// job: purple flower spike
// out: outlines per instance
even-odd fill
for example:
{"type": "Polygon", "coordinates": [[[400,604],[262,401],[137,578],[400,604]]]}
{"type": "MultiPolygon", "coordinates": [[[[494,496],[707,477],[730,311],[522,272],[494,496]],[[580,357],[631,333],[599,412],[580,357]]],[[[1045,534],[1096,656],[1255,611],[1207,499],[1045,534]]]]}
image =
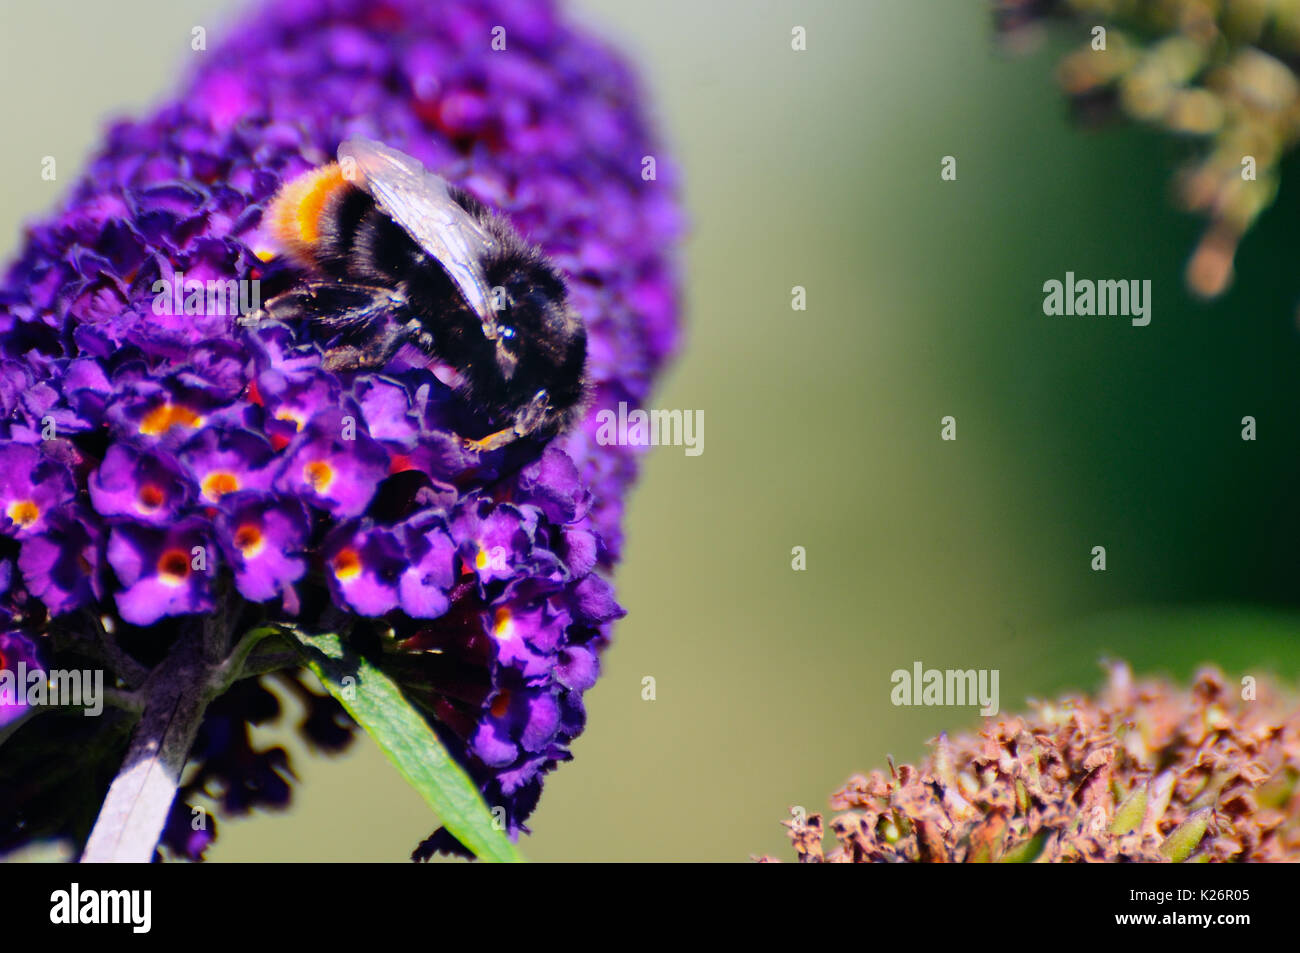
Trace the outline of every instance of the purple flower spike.
{"type": "MultiPolygon", "coordinates": [[[[607,577],[620,555],[622,510],[645,448],[601,444],[596,437],[600,411],[649,405],[657,373],[677,344],[677,277],[671,251],[682,229],[674,164],[650,131],[631,69],[542,0],[265,0],[224,42],[196,61],[196,72],[153,114],[115,124],[60,207],[30,227],[0,286],[0,593],[0,630],[13,630],[8,658],[39,645],[51,667],[85,664],[69,646],[94,638],[114,640],[105,656],[148,668],[180,640],[228,622],[230,641],[263,624],[345,632],[359,645],[382,643],[385,663],[517,838],[540,797],[543,775],[565,760],[586,719],[582,699],[621,611],[607,577]],[[237,284],[239,304],[257,281],[263,306],[313,277],[276,252],[266,210],[285,182],[334,158],[347,137],[376,139],[406,153],[495,210],[558,266],[587,331],[588,414],[543,448],[528,439],[482,454],[465,442],[501,429],[497,413],[457,390],[457,373],[403,349],[383,368],[336,373],[323,358],[336,336],[315,322],[243,321],[212,292],[237,284]],[[492,48],[498,25],[508,46],[492,48]]],[[[275,697],[247,678],[212,702],[164,843],[183,856],[198,857],[212,836],[190,836],[185,803],[214,790],[231,813],[286,803],[290,776],[282,750],[256,751],[247,731],[276,713],[275,697]]],[[[29,841],[35,831],[81,834],[50,813],[67,798],[24,784],[19,825],[0,816],[0,852],[29,841]]],[[[315,700],[307,736],[337,750],[353,727],[335,704],[315,700]]],[[[89,774],[66,787],[100,790],[108,742],[79,749],[89,774]]],[[[459,847],[445,831],[424,842],[416,856],[459,847]]],[[[34,739],[46,718],[20,729],[34,739]]]]}
{"type": "Polygon", "coordinates": [[[236,405],[225,405],[220,394],[193,385],[192,381],[174,377],[165,380],[125,378],[118,387],[120,395],[107,406],[105,416],[120,437],[137,441],[145,445],[174,448],[188,441],[201,427],[224,423],[243,424],[242,408],[236,405]]]}
{"type": "Polygon", "coordinates": [[[116,603],[122,619],[136,625],[149,625],[166,616],[208,612],[215,608],[212,581],[217,570],[217,554],[208,537],[208,525],[200,519],[187,519],[168,529],[159,529],[137,524],[122,524],[112,529],[107,548],[107,559],[124,588],[116,594],[116,603]]]}
{"type": "Polygon", "coordinates": [[[404,448],[413,447],[419,435],[418,422],[410,412],[410,397],[407,389],[394,382],[374,377],[364,377],[357,380],[354,387],[360,407],[367,422],[369,433],[374,439],[404,448]]]}
{"type": "Polygon", "coordinates": [[[163,525],[173,522],[192,496],[191,485],[173,459],[168,454],[137,450],[128,444],[114,444],[87,483],[92,505],[101,516],[123,516],[155,525],[163,525]]]}
{"type": "Polygon", "coordinates": [[[75,491],[71,476],[63,466],[42,456],[40,452],[32,447],[18,444],[0,445],[0,511],[3,515],[3,529],[5,533],[22,537],[29,536],[41,531],[45,527],[50,512],[59,505],[72,499],[75,491]]]}
{"type": "Polygon", "coordinates": [[[552,446],[547,448],[539,459],[521,470],[517,480],[518,490],[515,496],[516,503],[533,503],[552,521],[558,523],[572,523],[581,519],[587,514],[591,492],[582,484],[577,468],[569,456],[552,446]]]}
{"type": "Polygon", "coordinates": [[[285,494],[296,495],[340,518],[354,517],[364,512],[374,495],[379,483],[388,474],[389,458],[384,448],[362,430],[357,415],[347,414],[339,410],[326,410],[315,416],[287,451],[275,483],[276,488],[285,494]]]}
{"type": "Polygon", "coordinates": [[[267,424],[268,435],[277,450],[281,449],[303,430],[315,415],[323,408],[337,407],[341,389],[337,379],[322,372],[299,372],[292,365],[285,367],[293,359],[284,354],[281,366],[273,366],[261,374],[255,382],[256,397],[264,406],[269,417],[267,424]]]}
{"type": "Polygon", "coordinates": [[[576,645],[567,647],[560,652],[559,663],[556,668],[556,676],[558,681],[567,688],[579,692],[584,691],[594,685],[599,673],[599,660],[595,653],[585,646],[576,645]]]}
{"type": "Polygon", "coordinates": [[[406,565],[399,582],[399,595],[402,609],[412,618],[429,619],[443,615],[449,607],[449,594],[454,582],[457,548],[440,519],[431,521],[426,519],[418,525],[407,525],[400,530],[406,546],[406,565]]]}
{"type": "Polygon", "coordinates": [[[20,683],[19,674],[25,671],[28,676],[45,671],[38,656],[36,644],[23,633],[16,631],[0,631],[0,727],[16,720],[27,712],[27,690],[31,682],[30,677],[20,683]]]}
{"type": "Polygon", "coordinates": [[[480,584],[511,579],[528,564],[533,551],[532,541],[535,525],[529,514],[510,504],[494,506],[489,501],[479,500],[459,508],[452,516],[451,530],[465,564],[476,573],[480,584]]]}
{"type": "Polygon", "coordinates": [[[200,495],[205,502],[215,503],[228,494],[246,490],[269,490],[272,476],[270,465],[273,455],[270,444],[262,437],[245,431],[233,430],[205,429],[185,446],[179,455],[180,460],[192,481],[198,486],[200,495]]]}
{"type": "Polygon", "coordinates": [[[346,525],[333,532],[322,550],[327,569],[326,574],[335,599],[363,616],[378,616],[397,608],[399,578],[407,567],[406,556],[397,537],[389,531],[373,527],[358,527],[346,525]]]}
{"type": "Polygon", "coordinates": [[[556,666],[556,653],[571,620],[566,612],[557,613],[544,599],[529,603],[516,602],[495,607],[491,622],[491,635],[496,646],[499,664],[513,668],[530,680],[549,675],[556,666]]]}
{"type": "Polygon", "coordinates": [[[102,531],[98,523],[78,507],[70,505],[61,508],[53,513],[44,532],[27,540],[20,553],[19,564],[28,591],[43,602],[51,615],[59,615],[88,604],[103,597],[103,588],[100,578],[100,554],[102,531]]]}
{"type": "Polygon", "coordinates": [[[301,504],[293,499],[277,500],[246,491],[222,497],[222,513],[218,521],[219,542],[235,574],[235,584],[241,594],[251,601],[262,602],[275,598],[304,576],[308,565],[304,557],[309,529],[309,520],[301,504]]]}
{"type": "Polygon", "coordinates": [[[521,752],[536,753],[544,750],[554,738],[560,725],[560,704],[550,689],[535,689],[521,686],[515,689],[503,688],[494,700],[487,717],[480,726],[471,743],[473,752],[488,765],[494,767],[504,767],[512,764],[521,752]]]}

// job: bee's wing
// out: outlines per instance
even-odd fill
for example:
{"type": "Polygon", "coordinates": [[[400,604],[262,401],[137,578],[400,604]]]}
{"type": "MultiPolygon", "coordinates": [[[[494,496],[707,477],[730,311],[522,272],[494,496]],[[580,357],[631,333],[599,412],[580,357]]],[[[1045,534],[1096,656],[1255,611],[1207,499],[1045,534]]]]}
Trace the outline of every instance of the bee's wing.
{"type": "Polygon", "coordinates": [[[340,162],[353,159],[358,174],[356,184],[369,191],[381,208],[444,268],[467,302],[483,322],[489,337],[495,337],[495,312],[491,305],[491,292],[481,262],[496,243],[490,234],[452,198],[446,180],[426,170],[418,160],[376,141],[358,138],[344,141],[337,150],[340,162]]]}

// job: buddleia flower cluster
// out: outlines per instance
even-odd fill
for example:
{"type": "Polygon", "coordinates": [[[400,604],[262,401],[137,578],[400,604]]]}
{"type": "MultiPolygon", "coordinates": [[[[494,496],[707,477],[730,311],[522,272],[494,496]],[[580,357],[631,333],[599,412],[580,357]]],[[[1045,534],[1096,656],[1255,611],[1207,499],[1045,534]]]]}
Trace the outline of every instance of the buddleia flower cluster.
{"type": "Polygon", "coordinates": [[[1054,20],[1080,37],[1077,49],[1060,62],[1057,77],[1080,117],[1092,120],[1118,113],[1204,144],[1178,175],[1177,193],[1183,206],[1208,218],[1209,224],[1186,269],[1187,286],[1202,296],[1218,296],[1231,284],[1237,245],[1262,212],[1272,204],[1279,190],[1281,162],[1300,138],[1300,7],[1289,0],[1251,0],[1247,2],[1212,2],[1189,0],[993,0],[1000,35],[1016,47],[1054,20]]]}
{"type": "MultiPolygon", "coordinates": [[[[517,837],[538,800],[543,774],[567,757],[619,609],[607,576],[619,556],[622,500],[636,472],[636,448],[598,445],[594,420],[601,408],[643,403],[676,338],[676,278],[671,249],[680,230],[671,164],[657,155],[632,72],[602,44],[566,24],[552,4],[518,0],[276,0],[255,6],[225,41],[202,53],[182,93],[142,120],[116,123],[57,213],[30,226],[0,289],[0,668],[108,670],[111,691],[136,690],[177,640],[198,631],[228,643],[266,623],[339,633],[390,670],[517,837]],[[588,326],[592,404],[584,424],[545,447],[524,440],[488,454],[470,453],[461,437],[486,434],[494,425],[426,368],[397,362],[380,372],[330,372],[314,328],[248,320],[194,289],[254,280],[262,301],[303,279],[272,255],[262,213],[282,182],[331,159],[340,141],[359,135],[402,149],[504,214],[568,276],[571,302],[588,326]]],[[[131,733],[131,711],[109,708],[101,718],[27,709],[19,696],[0,709],[0,850],[50,836],[83,841],[131,733]]],[[[283,750],[257,748],[248,727],[275,719],[280,704],[263,679],[240,679],[208,708],[165,842],[177,855],[200,857],[213,830],[191,830],[189,803],[203,795],[233,814],[287,803],[292,774],[283,750]]],[[[345,746],[354,727],[334,702],[309,688],[290,659],[271,677],[305,703],[304,737],[327,751],[345,746]]],[[[458,846],[444,831],[416,853],[458,846]]]]}
{"type": "Polygon", "coordinates": [[[800,862],[1300,862],[1300,701],[1250,677],[1234,684],[1213,668],[1200,671],[1189,691],[1159,679],[1135,680],[1127,665],[1114,663],[1105,689],[1097,699],[1075,696],[1034,705],[1028,714],[987,720],[977,735],[935,739],[924,762],[853,777],[831,798],[833,847],[826,849],[822,815],[799,813],[785,822],[800,862]]]}

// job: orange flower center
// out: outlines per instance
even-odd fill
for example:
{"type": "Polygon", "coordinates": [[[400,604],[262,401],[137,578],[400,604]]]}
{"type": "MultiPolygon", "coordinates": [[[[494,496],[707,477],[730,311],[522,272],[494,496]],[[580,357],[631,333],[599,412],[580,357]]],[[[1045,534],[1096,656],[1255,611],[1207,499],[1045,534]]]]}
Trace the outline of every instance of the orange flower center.
{"type": "Polygon", "coordinates": [[[25,528],[33,524],[40,517],[40,509],[33,500],[21,500],[12,502],[7,509],[7,515],[18,527],[25,528]]]}
{"type": "Polygon", "coordinates": [[[216,502],[224,495],[239,490],[239,481],[235,474],[225,471],[214,471],[206,476],[202,482],[202,492],[206,499],[216,502]]]}
{"type": "Polygon", "coordinates": [[[259,528],[252,524],[243,524],[236,531],[234,535],[234,542],[246,558],[253,558],[261,552],[264,546],[264,538],[259,528]]]}
{"type": "Polygon", "coordinates": [[[182,426],[190,428],[198,428],[202,423],[202,417],[187,407],[164,402],[144,416],[139,426],[140,433],[152,436],[163,434],[175,426],[182,426]]]}
{"type": "Polygon", "coordinates": [[[145,513],[152,513],[162,506],[166,498],[165,492],[159,487],[153,484],[144,484],[138,493],[139,509],[145,513]]]}
{"type": "Polygon", "coordinates": [[[326,461],[314,461],[305,465],[303,469],[304,478],[313,488],[318,493],[325,492],[332,483],[335,476],[333,468],[326,461]]]}
{"type": "Polygon", "coordinates": [[[505,608],[500,608],[496,610],[494,617],[493,634],[500,639],[508,639],[513,635],[512,618],[510,610],[505,608]]]}
{"type": "Polygon", "coordinates": [[[362,564],[359,554],[353,548],[345,548],[333,557],[332,563],[335,576],[341,582],[346,583],[351,581],[361,574],[362,564]]]}
{"type": "Polygon", "coordinates": [[[175,586],[181,585],[189,575],[190,569],[189,555],[182,549],[170,549],[163,553],[157,564],[157,569],[164,583],[175,586]]]}
{"type": "Polygon", "coordinates": [[[301,431],[305,423],[305,418],[300,414],[288,408],[280,408],[274,414],[274,419],[290,422],[294,424],[296,430],[301,431]]]}

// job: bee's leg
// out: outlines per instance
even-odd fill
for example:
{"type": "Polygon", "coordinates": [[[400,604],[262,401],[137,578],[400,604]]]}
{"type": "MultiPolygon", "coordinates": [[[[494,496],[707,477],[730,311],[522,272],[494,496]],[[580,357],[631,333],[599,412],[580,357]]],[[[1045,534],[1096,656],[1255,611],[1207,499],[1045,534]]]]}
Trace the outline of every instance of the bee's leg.
{"type": "Polygon", "coordinates": [[[392,357],[400,346],[401,340],[390,346],[390,342],[383,342],[376,340],[373,347],[369,345],[360,347],[344,345],[328,349],[321,366],[328,371],[348,371],[371,370],[384,366],[392,357]]]}
{"type": "Polygon", "coordinates": [[[332,371],[374,369],[384,366],[410,338],[410,328],[386,321],[383,326],[369,338],[355,344],[343,344],[328,348],[323,363],[324,369],[332,371]]]}
{"type": "Polygon", "coordinates": [[[549,395],[546,390],[540,390],[529,402],[515,414],[515,421],[512,426],[478,439],[465,441],[467,449],[476,452],[488,452],[499,448],[536,431],[544,421],[549,407],[549,395]]]}
{"type": "Polygon", "coordinates": [[[548,391],[542,388],[516,413],[514,429],[518,435],[522,436],[532,433],[540,427],[545,420],[550,408],[550,400],[548,391]]]}
{"type": "Polygon", "coordinates": [[[343,342],[327,350],[324,366],[330,370],[354,370],[379,367],[385,364],[411,335],[410,322],[402,322],[407,303],[403,294],[390,288],[333,282],[311,282],[274,297],[260,309],[240,322],[254,327],[267,319],[287,323],[309,322],[338,333],[343,342]]]}
{"type": "Polygon", "coordinates": [[[306,283],[276,296],[240,322],[246,325],[255,325],[267,320],[289,323],[309,321],[339,332],[354,332],[364,330],[386,315],[403,313],[407,303],[405,296],[391,288],[326,281],[306,283]]]}
{"type": "Polygon", "coordinates": [[[511,426],[481,438],[464,440],[465,448],[473,452],[483,453],[498,449],[513,442],[521,435],[511,426]]]}

